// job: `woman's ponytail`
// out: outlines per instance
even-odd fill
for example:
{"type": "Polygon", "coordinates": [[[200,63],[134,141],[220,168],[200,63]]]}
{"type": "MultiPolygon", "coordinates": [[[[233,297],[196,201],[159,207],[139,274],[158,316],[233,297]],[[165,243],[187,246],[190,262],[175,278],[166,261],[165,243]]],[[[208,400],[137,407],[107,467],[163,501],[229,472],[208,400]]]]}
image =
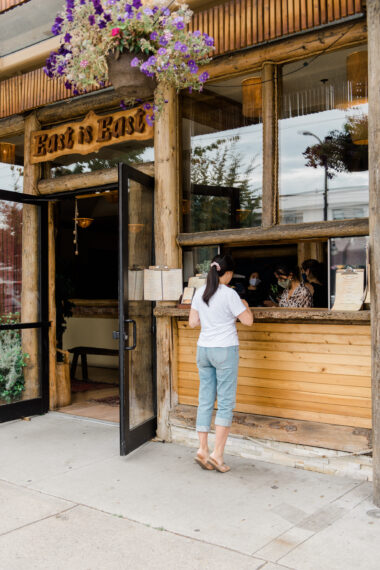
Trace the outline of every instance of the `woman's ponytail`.
{"type": "Polygon", "coordinates": [[[203,301],[208,305],[211,298],[215,293],[219,286],[219,277],[221,277],[228,271],[234,271],[234,263],[232,259],[229,255],[223,256],[218,255],[213,258],[207,278],[206,287],[202,297],[203,301]]]}

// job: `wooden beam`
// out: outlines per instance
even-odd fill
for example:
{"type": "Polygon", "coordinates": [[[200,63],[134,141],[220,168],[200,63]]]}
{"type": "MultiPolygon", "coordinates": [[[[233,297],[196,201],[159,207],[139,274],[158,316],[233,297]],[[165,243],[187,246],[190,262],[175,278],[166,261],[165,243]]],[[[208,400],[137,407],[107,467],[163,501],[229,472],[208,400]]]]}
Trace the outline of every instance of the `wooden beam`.
{"type": "MultiPolygon", "coordinates": [[[[21,322],[27,323],[40,321],[38,308],[39,302],[39,269],[38,246],[38,214],[36,206],[24,204],[23,209],[22,244],[22,282],[21,305],[21,322]]],[[[40,396],[40,383],[41,373],[39,359],[39,333],[38,329],[23,329],[22,334],[22,344],[23,352],[29,355],[27,365],[24,370],[25,389],[23,393],[23,400],[32,399],[40,396]]],[[[25,118],[25,135],[24,146],[25,150],[23,184],[24,193],[35,195],[38,193],[37,184],[40,172],[40,166],[31,164],[29,159],[31,155],[30,143],[32,131],[37,130],[40,126],[34,113],[25,118]]]]}
{"type": "Polygon", "coordinates": [[[263,169],[262,192],[262,227],[270,227],[277,223],[277,175],[278,169],[277,165],[278,161],[277,144],[277,115],[275,111],[277,103],[277,76],[276,65],[269,63],[265,63],[263,67],[262,76],[263,125],[263,169]]]}
{"type": "MultiPolygon", "coordinates": [[[[174,88],[165,88],[165,98],[168,102],[161,116],[156,122],[154,142],[155,152],[155,244],[156,264],[163,265],[173,268],[181,267],[180,250],[176,242],[179,226],[179,198],[178,194],[179,182],[179,153],[178,134],[179,124],[178,99],[174,88]]],[[[172,370],[171,357],[173,352],[171,322],[171,318],[164,318],[157,321],[157,401],[158,405],[157,436],[161,439],[167,441],[171,438],[168,419],[171,403],[172,370]]]]}
{"type": "Polygon", "coordinates": [[[13,115],[15,116],[0,119],[0,138],[6,138],[19,135],[24,132],[24,125],[25,119],[20,115],[13,115]]]}
{"type": "Polygon", "coordinates": [[[289,37],[285,36],[279,40],[270,42],[265,45],[258,45],[247,48],[238,53],[215,58],[211,63],[204,67],[210,74],[210,79],[218,79],[255,71],[260,69],[264,63],[269,61],[275,63],[280,64],[301,59],[306,59],[313,55],[326,51],[333,51],[346,46],[359,45],[367,40],[367,27],[364,17],[356,22],[348,22],[334,26],[289,37]]]}
{"type": "MultiPolygon", "coordinates": [[[[349,452],[356,452],[369,449],[371,445],[371,430],[367,428],[358,428],[326,424],[310,421],[278,418],[247,413],[235,412],[231,428],[231,434],[268,440],[333,449],[349,452]]],[[[197,407],[188,405],[177,405],[170,415],[170,423],[177,426],[195,429],[197,407]]]]}
{"type": "Polygon", "coordinates": [[[37,110],[37,118],[41,124],[53,124],[62,122],[86,115],[90,110],[96,111],[120,108],[120,98],[112,88],[106,90],[83,96],[58,102],[52,105],[43,107],[37,110]]]}
{"type": "Polygon", "coordinates": [[[81,174],[64,175],[56,178],[40,180],[38,183],[38,190],[40,194],[47,195],[60,192],[71,191],[79,189],[91,188],[97,186],[114,183],[118,183],[118,171],[117,167],[108,169],[98,170],[81,174]]]}
{"type": "Polygon", "coordinates": [[[319,238],[353,236],[368,235],[369,231],[368,218],[356,219],[337,221],[318,222],[298,224],[277,225],[269,228],[258,227],[212,231],[193,233],[182,233],[178,235],[177,242],[182,247],[188,246],[205,245],[243,243],[250,244],[274,241],[302,240],[319,238]]]}
{"type": "Polygon", "coordinates": [[[376,506],[380,507],[380,322],[379,318],[380,302],[380,155],[379,151],[380,141],[380,100],[379,96],[380,74],[380,5],[378,0],[368,0],[367,4],[369,68],[369,114],[368,118],[369,130],[369,176],[370,198],[369,218],[370,232],[371,296],[372,336],[372,404],[373,438],[373,499],[376,506]]]}
{"type": "MultiPolygon", "coordinates": [[[[252,309],[255,322],[261,322],[265,323],[276,322],[309,323],[349,324],[366,325],[370,324],[370,311],[330,311],[327,309],[298,309],[276,308],[268,308],[256,307],[252,309]]],[[[168,317],[188,319],[190,309],[163,306],[157,305],[154,311],[155,317],[160,318],[168,317]]]]}

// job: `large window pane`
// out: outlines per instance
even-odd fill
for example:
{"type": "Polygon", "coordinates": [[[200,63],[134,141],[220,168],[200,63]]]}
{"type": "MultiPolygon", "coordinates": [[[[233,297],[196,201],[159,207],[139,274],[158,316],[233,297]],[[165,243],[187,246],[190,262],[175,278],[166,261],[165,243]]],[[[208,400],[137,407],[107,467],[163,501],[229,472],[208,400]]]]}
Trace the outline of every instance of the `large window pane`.
{"type": "Polygon", "coordinates": [[[246,76],[208,85],[206,90],[200,94],[187,94],[182,95],[183,193],[183,232],[200,231],[256,226],[261,224],[262,163],[261,77],[246,76]]]}
{"type": "Polygon", "coordinates": [[[368,123],[366,46],[358,48],[341,50],[310,61],[292,63],[283,67],[279,130],[280,160],[280,213],[281,223],[298,223],[337,219],[360,218],[368,216],[368,123]]]}

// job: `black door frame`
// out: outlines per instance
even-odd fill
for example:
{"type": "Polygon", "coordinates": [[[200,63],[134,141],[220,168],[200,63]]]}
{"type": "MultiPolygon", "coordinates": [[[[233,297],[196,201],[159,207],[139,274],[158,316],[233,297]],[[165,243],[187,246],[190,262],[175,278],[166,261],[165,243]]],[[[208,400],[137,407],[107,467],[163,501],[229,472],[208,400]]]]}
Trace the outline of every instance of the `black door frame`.
{"type": "Polygon", "coordinates": [[[38,196],[4,190],[0,190],[0,200],[2,201],[32,205],[38,208],[38,243],[39,265],[39,294],[38,305],[39,321],[35,322],[6,325],[0,325],[0,331],[9,330],[38,329],[40,333],[39,342],[39,363],[40,397],[27,400],[22,400],[7,404],[0,405],[0,423],[17,419],[25,416],[45,414],[49,408],[49,329],[48,284],[48,204],[38,196]]]}
{"type": "MultiPolygon", "coordinates": [[[[120,402],[120,455],[125,456],[135,449],[155,436],[157,427],[156,369],[156,347],[155,324],[153,332],[153,388],[154,402],[153,417],[134,428],[130,429],[129,399],[130,389],[129,366],[129,353],[136,345],[136,330],[134,321],[129,318],[128,287],[128,225],[129,221],[128,200],[129,180],[132,180],[152,189],[153,225],[154,223],[154,178],[126,164],[120,163],[118,168],[119,176],[119,329],[118,333],[119,341],[120,402]],[[129,323],[133,323],[133,341],[127,346],[128,339],[129,323]]],[[[153,230],[152,252],[154,258],[154,232],[153,230]]]]}

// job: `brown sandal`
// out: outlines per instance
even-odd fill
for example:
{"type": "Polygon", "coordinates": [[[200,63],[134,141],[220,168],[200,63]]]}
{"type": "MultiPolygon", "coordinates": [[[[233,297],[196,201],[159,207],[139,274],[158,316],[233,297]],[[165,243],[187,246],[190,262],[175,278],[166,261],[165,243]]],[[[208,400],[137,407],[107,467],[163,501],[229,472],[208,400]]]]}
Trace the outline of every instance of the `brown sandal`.
{"type": "Polygon", "coordinates": [[[227,465],[225,463],[219,464],[214,458],[210,457],[209,456],[208,463],[209,465],[219,472],[224,473],[228,472],[231,468],[227,465]]]}
{"type": "Polygon", "coordinates": [[[197,454],[194,459],[195,461],[202,469],[207,470],[214,470],[215,468],[214,466],[210,464],[206,459],[206,461],[204,460],[197,454]]]}

